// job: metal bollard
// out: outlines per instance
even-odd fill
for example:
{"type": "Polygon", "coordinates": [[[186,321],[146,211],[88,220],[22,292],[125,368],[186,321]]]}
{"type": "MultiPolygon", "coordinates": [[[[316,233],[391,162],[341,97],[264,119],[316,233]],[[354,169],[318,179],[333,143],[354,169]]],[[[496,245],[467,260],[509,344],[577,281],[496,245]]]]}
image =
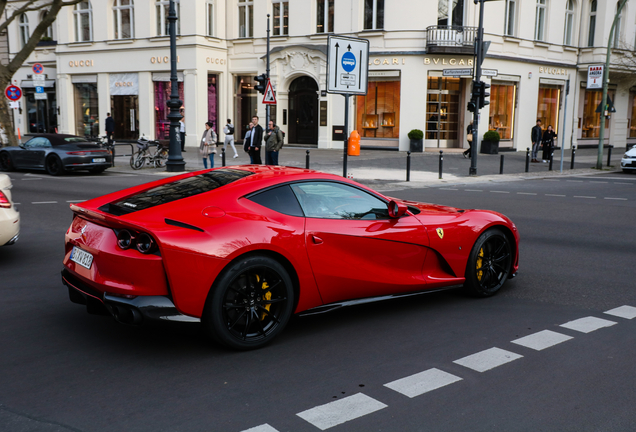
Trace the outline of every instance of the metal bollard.
{"type": "Polygon", "coordinates": [[[310,165],[310,150],[306,150],[306,164],[305,168],[308,169],[309,169],[310,165]]]}
{"type": "Polygon", "coordinates": [[[553,167],[553,160],[554,152],[552,151],[550,155],[549,164],[549,171],[552,171],[553,167]]]}
{"type": "Polygon", "coordinates": [[[500,155],[500,170],[499,174],[503,174],[504,168],[504,154],[500,155]]]}
{"type": "Polygon", "coordinates": [[[530,154],[530,150],[531,149],[527,148],[526,155],[525,168],[525,172],[529,172],[530,154]]]}
{"type": "Polygon", "coordinates": [[[611,156],[613,147],[614,147],[613,145],[609,145],[608,149],[608,153],[607,166],[610,167],[611,156]]]}
{"type": "Polygon", "coordinates": [[[111,166],[114,167],[115,167],[115,160],[116,154],[115,147],[114,143],[111,147],[111,166]]]}
{"type": "Polygon", "coordinates": [[[442,179],[443,165],[443,151],[440,150],[439,161],[439,179],[442,179]]]}
{"type": "Polygon", "coordinates": [[[575,156],[576,150],[576,146],[574,145],[573,144],[572,149],[571,160],[570,169],[573,169],[574,167],[575,156]]]}
{"type": "Polygon", "coordinates": [[[226,165],[226,159],[225,148],[223,148],[221,149],[222,157],[222,166],[225,167],[226,165]]]}
{"type": "Polygon", "coordinates": [[[407,155],[406,172],[406,181],[409,182],[410,180],[411,159],[411,152],[409,151],[407,151],[407,155]]]}

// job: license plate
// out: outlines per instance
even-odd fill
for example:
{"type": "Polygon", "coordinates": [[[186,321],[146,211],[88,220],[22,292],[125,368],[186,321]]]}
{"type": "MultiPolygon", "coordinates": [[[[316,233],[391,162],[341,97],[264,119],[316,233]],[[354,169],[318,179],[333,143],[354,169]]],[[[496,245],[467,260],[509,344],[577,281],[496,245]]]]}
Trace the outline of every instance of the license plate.
{"type": "Polygon", "coordinates": [[[93,259],[93,255],[77,247],[73,247],[70,257],[70,259],[85,268],[90,269],[92,265],[93,259]]]}
{"type": "Polygon", "coordinates": [[[104,158],[93,158],[92,161],[94,163],[102,163],[106,162],[106,159],[104,158]]]}

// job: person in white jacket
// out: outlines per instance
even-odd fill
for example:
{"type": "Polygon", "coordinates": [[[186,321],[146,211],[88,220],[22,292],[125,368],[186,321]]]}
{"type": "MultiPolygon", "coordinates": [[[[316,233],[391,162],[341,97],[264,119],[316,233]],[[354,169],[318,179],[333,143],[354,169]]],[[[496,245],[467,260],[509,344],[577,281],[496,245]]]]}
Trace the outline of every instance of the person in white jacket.
{"type": "Polygon", "coordinates": [[[238,158],[238,154],[234,142],[234,126],[231,122],[231,119],[227,119],[227,123],[223,130],[224,135],[225,133],[224,146],[224,151],[228,152],[227,151],[228,142],[234,151],[234,155],[233,158],[238,158]]]}

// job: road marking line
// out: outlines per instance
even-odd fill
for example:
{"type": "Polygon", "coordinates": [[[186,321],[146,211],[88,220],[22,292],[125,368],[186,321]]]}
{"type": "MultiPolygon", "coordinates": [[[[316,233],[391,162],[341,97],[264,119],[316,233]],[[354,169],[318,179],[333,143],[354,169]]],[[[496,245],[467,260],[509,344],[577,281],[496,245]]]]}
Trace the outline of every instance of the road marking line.
{"type": "Polygon", "coordinates": [[[624,201],[628,199],[626,198],[620,198],[608,197],[604,197],[604,199],[609,200],[622,200],[624,201]]]}
{"type": "Polygon", "coordinates": [[[45,201],[41,202],[31,202],[31,204],[56,204],[59,202],[55,201],[45,201]]]}
{"type": "Polygon", "coordinates": [[[581,332],[585,333],[589,333],[598,329],[615,325],[616,322],[590,316],[588,317],[582,318],[565,323],[560,325],[562,327],[581,332]]]}
{"type": "Polygon", "coordinates": [[[521,192],[517,192],[517,194],[526,195],[537,195],[537,193],[533,193],[521,192]]]}
{"type": "Polygon", "coordinates": [[[483,190],[476,190],[466,189],[463,191],[476,192],[483,192],[483,190]]]}
{"type": "Polygon", "coordinates": [[[489,191],[492,193],[503,193],[507,194],[511,192],[507,191],[489,191]]]}
{"type": "Polygon", "coordinates": [[[596,197],[592,196],[574,196],[574,198],[578,198],[591,199],[596,199],[596,197]]]}
{"type": "Polygon", "coordinates": [[[455,363],[479,372],[483,372],[494,368],[523,357],[523,356],[515,353],[494,347],[454,361],[453,363],[455,363]]]}
{"type": "Polygon", "coordinates": [[[242,431],[243,432],[278,432],[278,430],[272,427],[268,424],[264,424],[242,431]]]}
{"type": "Polygon", "coordinates": [[[387,405],[376,400],[362,393],[359,393],[340,400],[321,405],[299,413],[296,415],[322,430],[325,430],[332,427],[377,411],[387,407],[387,405]]]}
{"type": "Polygon", "coordinates": [[[533,349],[539,351],[553,346],[571,339],[574,337],[572,337],[548,330],[544,330],[512,341],[510,342],[533,349]]]}
{"type": "Polygon", "coordinates": [[[567,195],[557,194],[545,194],[545,196],[560,197],[564,197],[567,195]]]}
{"type": "Polygon", "coordinates": [[[550,181],[557,182],[561,180],[557,179],[542,179],[545,181],[550,181]]]}
{"type": "Polygon", "coordinates": [[[412,398],[431,391],[453,383],[462,380],[462,378],[440,370],[434,368],[388,383],[383,385],[410,398],[412,398]]]}
{"type": "Polygon", "coordinates": [[[627,319],[632,319],[636,318],[636,307],[629,306],[625,305],[610,310],[603,313],[627,319]]]}
{"type": "Polygon", "coordinates": [[[609,182],[603,181],[590,181],[591,183],[606,184],[609,182]]]}
{"type": "Polygon", "coordinates": [[[565,180],[568,182],[585,182],[582,180],[565,180]]]}
{"type": "Polygon", "coordinates": [[[28,178],[24,178],[20,179],[23,181],[36,180],[42,180],[42,178],[39,178],[32,177],[28,178]]]}
{"type": "Polygon", "coordinates": [[[447,190],[456,191],[459,189],[453,188],[438,188],[441,190],[447,190]]]}
{"type": "Polygon", "coordinates": [[[614,184],[627,185],[633,185],[632,183],[616,182],[614,182],[614,184]]]}
{"type": "Polygon", "coordinates": [[[68,200],[65,202],[70,203],[74,203],[87,201],[85,200],[68,200]]]}

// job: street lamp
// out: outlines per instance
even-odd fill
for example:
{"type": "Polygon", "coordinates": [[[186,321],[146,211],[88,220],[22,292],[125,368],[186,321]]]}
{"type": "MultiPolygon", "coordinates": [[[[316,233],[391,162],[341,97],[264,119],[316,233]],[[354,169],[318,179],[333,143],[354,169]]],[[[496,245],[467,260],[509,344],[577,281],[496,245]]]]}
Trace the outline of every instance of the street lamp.
{"type": "Polygon", "coordinates": [[[185,171],[185,162],[182,156],[181,149],[181,145],[178,139],[180,127],[179,121],[182,117],[179,111],[183,101],[179,100],[178,88],[177,65],[176,42],[176,24],[177,18],[174,0],[170,0],[168,17],[169,25],[170,42],[171,72],[170,78],[171,84],[171,91],[170,100],[166,103],[170,110],[167,117],[170,121],[169,138],[170,142],[169,147],[169,156],[166,165],[167,172],[180,172],[185,171]]]}

